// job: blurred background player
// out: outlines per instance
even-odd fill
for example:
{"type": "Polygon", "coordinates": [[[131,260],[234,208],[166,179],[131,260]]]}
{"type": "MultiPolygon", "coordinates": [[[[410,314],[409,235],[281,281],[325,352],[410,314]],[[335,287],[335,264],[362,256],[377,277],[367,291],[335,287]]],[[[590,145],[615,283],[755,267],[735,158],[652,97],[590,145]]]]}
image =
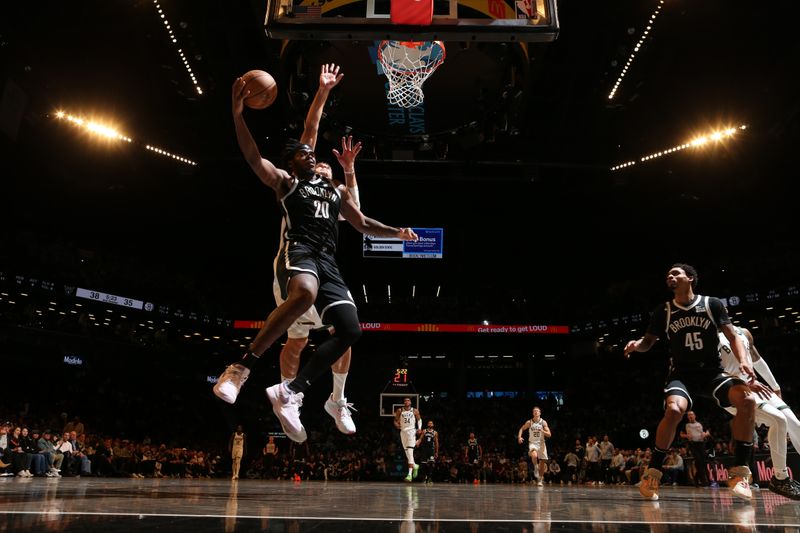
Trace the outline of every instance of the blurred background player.
{"type": "Polygon", "coordinates": [[[231,454],[232,464],[232,480],[238,480],[242,458],[246,455],[246,436],[241,425],[237,425],[236,429],[230,436],[228,448],[231,454]]]}
{"type": "Polygon", "coordinates": [[[433,474],[435,463],[439,453],[439,444],[438,433],[434,428],[434,421],[428,420],[426,429],[422,433],[420,437],[417,441],[417,447],[421,450],[419,454],[424,467],[424,482],[427,484],[433,484],[433,474]]]}
{"type": "Polygon", "coordinates": [[[541,409],[535,406],[532,410],[532,418],[528,420],[519,428],[517,440],[519,444],[523,443],[522,433],[527,429],[529,434],[528,454],[530,458],[533,472],[533,476],[538,486],[543,486],[543,479],[548,459],[545,441],[545,438],[550,438],[552,434],[546,421],[541,418],[541,409]]]}
{"type": "Polygon", "coordinates": [[[469,469],[470,474],[474,483],[479,483],[480,479],[482,454],[482,448],[478,441],[474,432],[470,432],[468,440],[464,450],[464,460],[469,469]]]}
{"type": "Polygon", "coordinates": [[[411,401],[410,397],[405,397],[403,406],[395,411],[394,424],[396,428],[400,430],[400,436],[402,445],[407,459],[408,471],[405,481],[410,482],[417,477],[419,468],[414,459],[414,450],[417,443],[417,435],[421,432],[422,426],[422,419],[418,409],[413,407],[411,401]]]}

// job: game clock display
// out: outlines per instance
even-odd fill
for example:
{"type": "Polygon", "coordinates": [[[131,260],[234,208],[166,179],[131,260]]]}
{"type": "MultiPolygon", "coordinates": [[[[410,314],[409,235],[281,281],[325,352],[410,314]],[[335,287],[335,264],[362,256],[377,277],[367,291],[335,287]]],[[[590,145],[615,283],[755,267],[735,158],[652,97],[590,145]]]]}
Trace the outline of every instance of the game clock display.
{"type": "Polygon", "coordinates": [[[108,294],[103,292],[90,290],[82,288],[77,288],[76,295],[78,297],[105,303],[112,304],[135,309],[142,310],[144,306],[144,302],[142,301],[115,295],[108,294]]]}
{"type": "Polygon", "coordinates": [[[398,387],[402,387],[407,386],[411,382],[409,372],[407,368],[397,368],[391,380],[392,385],[398,387]]]}

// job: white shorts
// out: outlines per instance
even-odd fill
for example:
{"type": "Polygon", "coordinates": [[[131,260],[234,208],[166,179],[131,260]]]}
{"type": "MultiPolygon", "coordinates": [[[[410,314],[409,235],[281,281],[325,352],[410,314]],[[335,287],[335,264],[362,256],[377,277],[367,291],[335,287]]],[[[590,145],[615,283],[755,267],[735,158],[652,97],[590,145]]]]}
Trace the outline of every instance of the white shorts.
{"type": "Polygon", "coordinates": [[[416,443],[416,430],[412,429],[408,429],[406,430],[401,430],[400,432],[401,442],[404,448],[414,448],[416,443]]]}
{"type": "Polygon", "coordinates": [[[529,442],[529,452],[536,449],[538,460],[548,460],[546,446],[544,443],[534,442],[529,442]]]}
{"type": "MultiPolygon", "coordinates": [[[[307,311],[297,318],[295,322],[291,325],[287,331],[287,335],[289,339],[308,338],[310,330],[322,327],[321,319],[315,307],[312,305],[307,311]]],[[[273,279],[273,293],[277,305],[281,305],[284,301],[281,295],[280,287],[276,276],[273,279]]]]}

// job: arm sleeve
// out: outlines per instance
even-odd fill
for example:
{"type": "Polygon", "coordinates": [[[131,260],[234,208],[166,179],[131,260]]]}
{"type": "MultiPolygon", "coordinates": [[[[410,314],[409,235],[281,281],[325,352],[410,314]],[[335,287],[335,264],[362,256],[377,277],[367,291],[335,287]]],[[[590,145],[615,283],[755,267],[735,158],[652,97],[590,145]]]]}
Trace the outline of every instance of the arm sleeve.
{"type": "Polygon", "coordinates": [[[420,430],[422,429],[422,421],[421,417],[417,419],[417,429],[420,430]]]}
{"type": "Polygon", "coordinates": [[[352,197],[354,203],[361,209],[360,198],[359,193],[359,189],[356,185],[356,187],[348,187],[349,192],[352,197]]]}
{"type": "Polygon", "coordinates": [[[769,367],[763,357],[753,363],[754,368],[758,374],[764,378],[773,390],[780,390],[780,387],[774,377],[769,367]]]}

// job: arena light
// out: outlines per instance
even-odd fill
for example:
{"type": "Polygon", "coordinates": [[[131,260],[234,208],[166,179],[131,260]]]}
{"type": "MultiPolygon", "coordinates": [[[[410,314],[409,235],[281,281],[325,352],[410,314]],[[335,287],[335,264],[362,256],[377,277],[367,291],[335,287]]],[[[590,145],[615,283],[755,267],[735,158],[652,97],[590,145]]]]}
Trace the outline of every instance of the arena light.
{"type": "MultiPolygon", "coordinates": [[[[121,140],[130,143],[134,143],[133,139],[121,133],[113,127],[103,124],[99,122],[68,113],[62,110],[57,110],[53,116],[60,121],[65,121],[77,127],[85,130],[91,133],[112,140],[121,140]]],[[[183,156],[172,153],[162,148],[147,144],[143,146],[148,150],[191,166],[197,166],[196,162],[183,156]]],[[[136,144],[141,145],[138,141],[136,144]]]]}
{"type": "Polygon", "coordinates": [[[168,34],[170,41],[176,46],[178,54],[191,80],[198,95],[202,95],[203,91],[199,84],[186,56],[183,51],[178,45],[177,37],[173,30],[171,25],[165,14],[163,9],[158,0],[152,0],[156,9],[160,19],[163,23],[168,34]]]}
{"type": "Polygon", "coordinates": [[[621,84],[623,79],[632,65],[637,53],[643,45],[645,40],[650,33],[652,33],[655,21],[665,1],[666,0],[658,0],[660,1],[648,20],[646,27],[622,69],[613,87],[608,96],[609,101],[613,99],[621,84]]]}
{"type": "Polygon", "coordinates": [[[59,110],[55,115],[56,119],[60,120],[64,120],[79,128],[102,137],[113,140],[121,140],[129,143],[133,142],[131,138],[121,133],[114,128],[97,122],[79,117],[59,110]]]}
{"type": "MultiPolygon", "coordinates": [[[[638,163],[647,162],[691,148],[700,148],[710,144],[722,142],[731,138],[739,132],[744,130],[748,127],[743,124],[737,127],[730,127],[718,130],[715,130],[693,138],[684,143],[648,154],[639,158],[638,163]]],[[[616,171],[624,169],[637,164],[637,161],[633,160],[610,167],[610,171],[616,171]]]]}
{"type": "Polygon", "coordinates": [[[146,149],[154,152],[160,155],[171,158],[183,163],[193,166],[197,166],[197,163],[189,159],[179,155],[170,152],[161,148],[155,146],[149,145],[145,145],[146,149]]]}

